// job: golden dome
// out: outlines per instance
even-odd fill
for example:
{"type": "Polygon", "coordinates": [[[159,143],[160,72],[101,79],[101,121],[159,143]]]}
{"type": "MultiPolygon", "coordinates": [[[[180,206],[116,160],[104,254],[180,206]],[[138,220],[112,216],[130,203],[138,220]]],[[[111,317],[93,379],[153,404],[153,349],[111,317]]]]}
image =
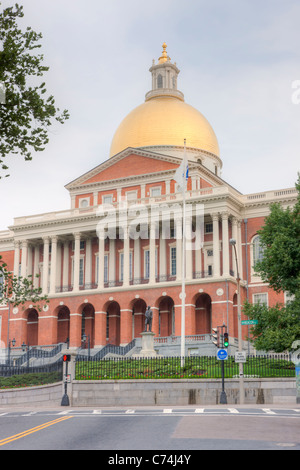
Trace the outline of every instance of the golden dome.
{"type": "Polygon", "coordinates": [[[177,77],[180,72],[176,65],[172,63],[166,51],[167,45],[163,43],[163,51],[156,65],[154,59],[152,66],[149,70],[152,75],[152,90],[146,94],[145,102],[131,111],[118,127],[113,138],[110,151],[110,157],[129,147],[135,148],[172,146],[177,147],[183,147],[185,138],[187,148],[194,148],[209,152],[219,158],[219,145],[215,134],[211,126],[204,116],[197,110],[184,102],[184,94],[177,89],[177,77]]]}
{"type": "Polygon", "coordinates": [[[121,123],[117,129],[113,138],[110,151],[110,157],[129,147],[137,148],[141,147],[162,146],[178,146],[183,147],[185,138],[187,147],[197,148],[211,153],[219,157],[219,145],[215,134],[211,126],[205,117],[197,110],[183,101],[177,98],[165,96],[161,96],[147,101],[130,112],[121,123]]]}

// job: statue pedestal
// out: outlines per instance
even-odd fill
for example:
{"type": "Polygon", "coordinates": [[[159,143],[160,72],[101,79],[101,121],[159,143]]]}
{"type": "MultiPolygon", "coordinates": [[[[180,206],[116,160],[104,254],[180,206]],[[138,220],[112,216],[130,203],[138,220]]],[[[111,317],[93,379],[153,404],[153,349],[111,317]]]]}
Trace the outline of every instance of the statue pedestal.
{"type": "Polygon", "coordinates": [[[136,354],[133,355],[133,357],[158,357],[157,353],[154,349],[154,339],[155,333],[149,331],[145,331],[141,333],[142,339],[142,348],[140,352],[136,354]]]}

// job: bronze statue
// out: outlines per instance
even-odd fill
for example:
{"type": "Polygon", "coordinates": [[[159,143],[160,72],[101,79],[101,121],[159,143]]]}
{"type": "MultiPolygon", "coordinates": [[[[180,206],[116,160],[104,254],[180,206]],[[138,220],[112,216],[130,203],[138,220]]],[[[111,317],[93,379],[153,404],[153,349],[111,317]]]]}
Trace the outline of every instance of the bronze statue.
{"type": "Polygon", "coordinates": [[[145,313],[145,331],[147,331],[147,325],[149,325],[149,330],[151,333],[152,329],[152,321],[153,313],[150,306],[148,306],[145,313]]]}

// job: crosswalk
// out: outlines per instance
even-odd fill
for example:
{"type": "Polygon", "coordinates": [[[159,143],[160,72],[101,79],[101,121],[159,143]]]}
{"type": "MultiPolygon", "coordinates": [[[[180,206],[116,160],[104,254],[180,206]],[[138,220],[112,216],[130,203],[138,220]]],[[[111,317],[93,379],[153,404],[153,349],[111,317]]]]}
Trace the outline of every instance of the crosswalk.
{"type": "Polygon", "coordinates": [[[93,409],[73,408],[69,408],[61,410],[44,410],[40,409],[37,411],[4,411],[0,409],[0,417],[19,416],[29,417],[43,414],[63,416],[70,415],[75,417],[86,416],[114,417],[115,416],[166,416],[204,416],[213,415],[250,416],[281,416],[300,417],[300,408],[282,408],[242,407],[220,407],[199,407],[195,408],[189,407],[173,407],[150,407],[142,408],[138,407],[118,408],[97,408],[93,409]]]}

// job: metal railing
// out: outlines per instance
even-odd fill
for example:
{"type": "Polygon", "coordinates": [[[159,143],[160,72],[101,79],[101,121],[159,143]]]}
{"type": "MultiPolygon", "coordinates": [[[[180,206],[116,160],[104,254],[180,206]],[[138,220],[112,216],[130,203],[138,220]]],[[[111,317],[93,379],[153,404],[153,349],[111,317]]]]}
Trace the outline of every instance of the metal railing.
{"type": "MultiPolygon", "coordinates": [[[[76,362],[76,369],[75,378],[78,380],[111,380],[134,379],[165,379],[222,378],[221,361],[214,356],[194,356],[186,357],[184,361],[184,367],[181,367],[181,357],[165,357],[137,358],[112,358],[99,360],[99,358],[93,357],[82,357],[78,356],[76,362]]],[[[246,363],[244,365],[244,377],[295,377],[295,366],[289,355],[273,355],[271,356],[248,356],[246,363]]],[[[224,369],[225,377],[230,378],[234,378],[239,376],[239,364],[235,362],[235,358],[230,356],[224,363],[224,369]]]]}
{"type": "Polygon", "coordinates": [[[48,364],[44,364],[36,366],[24,365],[0,364],[0,377],[10,377],[16,375],[32,374],[45,373],[57,372],[58,374],[59,380],[62,380],[62,376],[63,364],[62,357],[56,361],[48,364]]]}

